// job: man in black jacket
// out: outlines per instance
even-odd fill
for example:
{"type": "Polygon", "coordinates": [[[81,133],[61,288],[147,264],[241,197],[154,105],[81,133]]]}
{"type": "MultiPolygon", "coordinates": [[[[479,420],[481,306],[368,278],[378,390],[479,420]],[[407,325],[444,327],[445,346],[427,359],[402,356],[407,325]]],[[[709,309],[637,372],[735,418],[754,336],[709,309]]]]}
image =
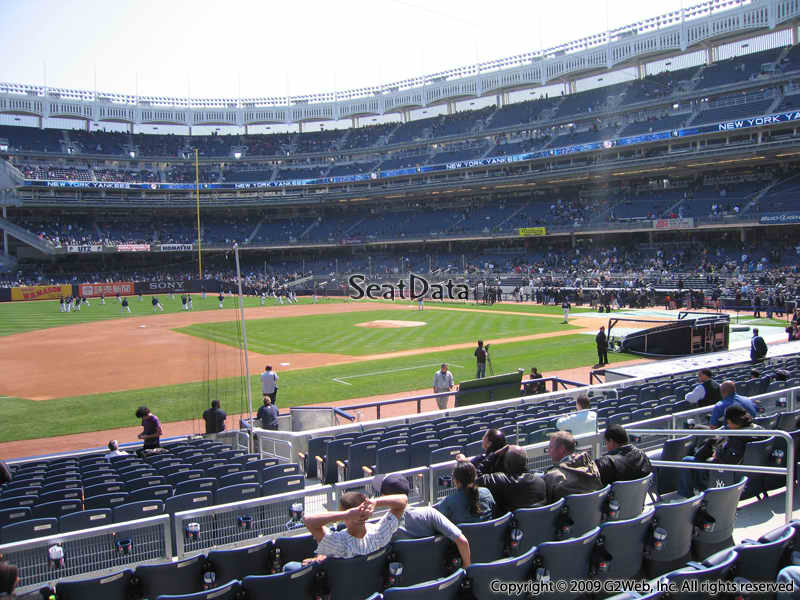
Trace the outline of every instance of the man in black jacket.
{"type": "Polygon", "coordinates": [[[605,327],[601,326],[599,331],[595,339],[597,348],[598,360],[598,368],[608,364],[608,341],[605,332],[605,327]]]}
{"type": "Polygon", "coordinates": [[[707,368],[703,368],[697,373],[698,383],[692,391],[686,394],[685,399],[698,405],[696,407],[711,406],[722,400],[720,385],[712,379],[712,374],[711,370],[707,368]]]}
{"type": "Polygon", "coordinates": [[[607,427],[604,436],[606,447],[608,452],[595,460],[603,485],[607,485],[617,481],[628,481],[644,477],[651,472],[651,465],[648,457],[642,450],[630,443],[627,432],[620,424],[612,424],[607,427]]]}
{"type": "Polygon", "coordinates": [[[524,450],[520,447],[515,445],[509,445],[505,451],[503,461],[503,471],[479,476],[476,481],[477,485],[488,488],[495,500],[497,517],[515,509],[546,505],[547,501],[546,487],[542,476],[527,472],[527,457],[524,450]]]}

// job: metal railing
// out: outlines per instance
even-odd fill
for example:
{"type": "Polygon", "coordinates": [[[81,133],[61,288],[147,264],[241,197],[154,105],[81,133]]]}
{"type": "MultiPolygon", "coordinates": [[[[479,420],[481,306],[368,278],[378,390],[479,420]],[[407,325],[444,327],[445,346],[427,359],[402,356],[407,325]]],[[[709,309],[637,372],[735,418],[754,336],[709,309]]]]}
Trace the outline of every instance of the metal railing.
{"type": "Polygon", "coordinates": [[[17,565],[23,586],[18,591],[29,591],[53,582],[99,572],[113,572],[142,563],[171,559],[173,555],[170,521],[170,515],[161,515],[133,521],[6,544],[0,546],[0,554],[11,563],[17,565]],[[49,551],[54,546],[60,546],[63,551],[63,559],[59,561],[51,560],[49,551]]]}

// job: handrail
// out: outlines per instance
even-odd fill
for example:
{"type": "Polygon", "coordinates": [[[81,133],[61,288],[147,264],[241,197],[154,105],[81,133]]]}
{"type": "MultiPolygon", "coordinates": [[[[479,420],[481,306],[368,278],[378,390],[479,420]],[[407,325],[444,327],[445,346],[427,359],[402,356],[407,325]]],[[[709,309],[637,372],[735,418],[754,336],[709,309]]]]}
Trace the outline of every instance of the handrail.
{"type": "Polygon", "coordinates": [[[794,478],[795,456],[794,441],[790,433],[780,430],[744,429],[738,430],[716,429],[634,429],[627,429],[628,434],[683,435],[693,435],[709,437],[778,437],[786,441],[786,467],[767,467],[752,465],[739,465],[708,463],[695,463],[679,461],[651,461],[652,465],[693,469],[749,472],[786,475],[785,511],[785,523],[788,524],[792,518],[794,491],[794,478]]]}

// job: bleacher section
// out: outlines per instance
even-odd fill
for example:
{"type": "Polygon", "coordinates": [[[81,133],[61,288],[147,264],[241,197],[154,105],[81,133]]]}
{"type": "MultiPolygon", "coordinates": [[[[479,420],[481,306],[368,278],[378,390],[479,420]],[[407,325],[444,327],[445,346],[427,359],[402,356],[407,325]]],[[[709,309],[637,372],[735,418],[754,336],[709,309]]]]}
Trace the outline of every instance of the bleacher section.
{"type": "Polygon", "coordinates": [[[762,71],[762,64],[775,63],[784,48],[777,48],[733,58],[715,63],[704,68],[699,77],[695,90],[703,90],[725,85],[746,81],[757,78],[762,71]]]}

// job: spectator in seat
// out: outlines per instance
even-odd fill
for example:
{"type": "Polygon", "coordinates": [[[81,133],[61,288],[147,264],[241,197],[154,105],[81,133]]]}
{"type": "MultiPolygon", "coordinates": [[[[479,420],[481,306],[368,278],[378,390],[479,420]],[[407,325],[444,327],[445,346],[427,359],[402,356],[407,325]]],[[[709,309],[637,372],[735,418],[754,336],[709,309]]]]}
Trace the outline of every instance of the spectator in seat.
{"type": "MultiPolygon", "coordinates": [[[[476,468],[478,475],[488,474],[503,470],[502,466],[504,455],[508,446],[505,438],[505,434],[499,429],[488,429],[484,435],[481,442],[484,453],[473,458],[471,462],[476,468]]],[[[456,460],[468,460],[463,454],[456,455],[456,460]]]]}
{"type": "Polygon", "coordinates": [[[507,447],[503,457],[502,466],[502,471],[482,475],[477,478],[477,485],[488,488],[495,501],[495,514],[499,516],[515,509],[539,506],[545,505],[547,499],[545,483],[540,475],[528,472],[527,465],[527,455],[521,447],[514,445],[507,447]]]}
{"type": "Polygon", "coordinates": [[[0,460],[0,485],[7,483],[12,481],[12,475],[10,470],[5,461],[0,460]]]}
{"type": "Polygon", "coordinates": [[[261,422],[261,426],[263,429],[274,430],[278,430],[279,426],[278,421],[279,412],[276,406],[273,404],[269,395],[265,395],[263,399],[263,405],[259,409],[257,413],[257,417],[261,422]]]}
{"type": "Polygon", "coordinates": [[[472,523],[489,520],[494,516],[495,502],[491,493],[487,488],[478,486],[476,482],[477,472],[473,464],[465,461],[459,461],[453,471],[453,481],[456,488],[456,492],[447,496],[434,507],[454,523],[472,523]]]}
{"type": "MultiPolygon", "coordinates": [[[[685,456],[682,460],[688,462],[709,462],[723,464],[739,464],[742,460],[747,442],[756,441],[761,438],[740,436],[734,437],[719,437],[708,437],[693,456],[685,456]]],[[[678,493],[685,498],[692,497],[695,489],[704,490],[715,485],[710,478],[717,475],[710,470],[679,469],[678,493]]],[[[763,429],[758,425],[753,423],[752,416],[743,406],[734,404],[727,407],[724,414],[726,425],[724,429],[738,430],[743,429],[763,429]]]]}
{"type": "Polygon", "coordinates": [[[557,431],[551,435],[548,449],[548,453],[554,464],[543,476],[547,491],[547,500],[551,503],[567,495],[577,493],[586,493],[601,489],[603,485],[596,465],[587,452],[577,451],[577,444],[572,434],[566,431],[557,431]]]}
{"type": "MultiPolygon", "coordinates": [[[[442,513],[430,506],[412,507],[406,508],[401,525],[393,539],[413,539],[441,535],[451,540],[457,548],[464,568],[471,564],[471,558],[469,542],[458,527],[442,513]]],[[[382,495],[408,494],[410,490],[408,479],[404,476],[395,474],[385,475],[376,475],[371,486],[382,495]]]]}
{"type": "Polygon", "coordinates": [[[119,445],[117,440],[110,440],[107,446],[110,451],[103,456],[108,460],[114,457],[128,455],[128,452],[119,449],[119,445]]]}
{"type": "Polygon", "coordinates": [[[720,389],[722,399],[713,406],[709,425],[713,428],[717,428],[723,425],[722,419],[726,412],[727,408],[732,405],[737,404],[741,406],[753,417],[757,417],[757,406],[748,398],[736,394],[736,385],[734,381],[726,380],[721,384],[720,389]]]}
{"type": "Polygon", "coordinates": [[[590,410],[590,402],[589,397],[585,394],[579,394],[576,399],[576,411],[558,419],[556,425],[557,429],[564,431],[570,431],[573,436],[597,432],[597,413],[590,410]]]}
{"type": "Polygon", "coordinates": [[[596,465],[603,485],[607,485],[617,481],[628,481],[644,477],[650,473],[652,469],[649,459],[645,452],[630,443],[628,435],[624,428],[618,424],[612,424],[607,427],[604,433],[604,439],[608,452],[594,461],[596,465]]]}
{"type": "Polygon", "coordinates": [[[204,411],[202,417],[205,422],[206,435],[212,439],[215,439],[217,434],[225,430],[225,423],[227,416],[225,412],[221,409],[219,400],[213,400],[210,408],[204,411]]]}
{"type": "Polygon", "coordinates": [[[695,403],[698,407],[711,406],[722,400],[720,385],[712,379],[712,374],[711,370],[707,368],[703,368],[697,373],[698,383],[692,391],[686,394],[685,400],[695,403]]]}
{"type": "Polygon", "coordinates": [[[305,517],[304,522],[306,527],[318,543],[317,554],[337,558],[351,558],[355,556],[370,554],[388,545],[399,526],[408,502],[407,496],[401,494],[385,496],[370,499],[360,492],[347,492],[340,498],[339,511],[319,513],[305,517]],[[377,507],[385,507],[389,509],[376,523],[367,523],[377,507]],[[325,530],[325,525],[342,521],[347,527],[340,531],[325,530]]]}

